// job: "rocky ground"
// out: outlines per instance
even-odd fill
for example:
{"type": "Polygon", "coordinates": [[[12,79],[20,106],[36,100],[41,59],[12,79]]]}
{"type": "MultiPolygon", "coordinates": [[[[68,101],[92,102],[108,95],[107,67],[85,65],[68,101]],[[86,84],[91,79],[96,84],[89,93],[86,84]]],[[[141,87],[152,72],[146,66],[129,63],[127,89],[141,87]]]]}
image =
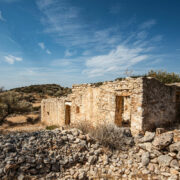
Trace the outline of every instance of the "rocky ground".
{"type": "Polygon", "coordinates": [[[112,151],[104,147],[88,135],[84,135],[80,130],[74,129],[65,130],[63,129],[57,129],[52,131],[44,130],[33,132],[20,133],[0,134],[0,179],[4,180],[7,179],[13,180],[38,179],[79,179],[83,180],[88,179],[155,179],[164,179],[173,180],[180,179],[180,131],[171,131],[164,133],[158,131],[155,133],[146,132],[144,136],[131,137],[134,142],[133,147],[131,143],[124,145],[130,147],[123,151],[112,151]]]}

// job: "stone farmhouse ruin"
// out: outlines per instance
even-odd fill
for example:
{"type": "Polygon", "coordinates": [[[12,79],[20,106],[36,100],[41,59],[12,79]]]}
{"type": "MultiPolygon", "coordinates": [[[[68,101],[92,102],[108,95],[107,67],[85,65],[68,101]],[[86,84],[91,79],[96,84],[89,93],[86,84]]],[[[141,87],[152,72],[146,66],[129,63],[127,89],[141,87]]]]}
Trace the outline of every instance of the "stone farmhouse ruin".
{"type": "Polygon", "coordinates": [[[41,105],[41,118],[43,123],[49,126],[52,125],[62,126],[71,124],[75,125],[79,123],[86,123],[89,125],[94,127],[99,125],[108,124],[112,124],[118,126],[129,126],[133,135],[137,134],[146,130],[151,130],[174,122],[180,119],[180,86],[176,85],[165,85],[153,78],[143,77],[137,78],[126,78],[120,81],[119,80],[111,82],[105,82],[97,88],[95,84],[90,84],[72,85],[72,93],[66,97],[46,99],[42,100],[41,105]]]}

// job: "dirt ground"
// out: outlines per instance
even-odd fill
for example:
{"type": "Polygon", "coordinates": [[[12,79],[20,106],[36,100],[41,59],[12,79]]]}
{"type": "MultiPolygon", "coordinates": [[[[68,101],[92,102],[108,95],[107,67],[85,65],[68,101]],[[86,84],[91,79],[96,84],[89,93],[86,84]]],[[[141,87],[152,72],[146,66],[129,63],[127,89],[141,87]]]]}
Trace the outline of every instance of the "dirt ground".
{"type": "Polygon", "coordinates": [[[46,126],[42,125],[44,124],[41,124],[40,120],[36,122],[28,122],[27,119],[30,118],[33,120],[37,119],[39,115],[37,114],[30,114],[26,115],[18,115],[10,117],[7,118],[8,123],[4,123],[4,124],[0,126],[0,132],[5,133],[12,132],[16,132],[14,131],[18,132],[29,131],[27,132],[35,131],[43,129],[45,129],[46,126]]]}

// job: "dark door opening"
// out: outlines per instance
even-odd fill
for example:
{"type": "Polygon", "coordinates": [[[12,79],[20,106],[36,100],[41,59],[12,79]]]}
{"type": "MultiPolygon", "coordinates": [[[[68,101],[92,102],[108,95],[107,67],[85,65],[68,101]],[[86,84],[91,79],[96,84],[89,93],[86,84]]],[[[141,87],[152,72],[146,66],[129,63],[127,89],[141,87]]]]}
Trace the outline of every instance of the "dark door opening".
{"type": "Polygon", "coordinates": [[[177,92],[176,95],[176,118],[179,123],[180,121],[180,92],[177,92]]]}
{"type": "Polygon", "coordinates": [[[124,104],[124,100],[123,96],[116,96],[116,102],[115,117],[115,124],[118,126],[122,126],[123,116],[124,104]]]}
{"type": "Polygon", "coordinates": [[[70,124],[71,112],[71,106],[67,105],[65,105],[65,125],[69,125],[70,124]]]}

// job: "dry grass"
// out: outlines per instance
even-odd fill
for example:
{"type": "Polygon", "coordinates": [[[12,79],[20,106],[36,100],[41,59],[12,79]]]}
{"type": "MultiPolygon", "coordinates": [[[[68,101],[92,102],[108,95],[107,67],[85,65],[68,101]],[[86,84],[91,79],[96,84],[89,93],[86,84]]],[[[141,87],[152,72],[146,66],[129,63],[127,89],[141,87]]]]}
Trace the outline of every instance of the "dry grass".
{"type": "Polygon", "coordinates": [[[87,134],[87,133],[93,138],[99,141],[103,146],[107,147],[112,150],[125,150],[129,147],[133,146],[134,144],[133,139],[131,135],[130,130],[127,128],[121,128],[117,127],[114,125],[100,125],[96,127],[92,127],[91,125],[86,122],[83,123],[81,123],[74,126],[79,129],[84,133],[87,134]]]}
{"type": "Polygon", "coordinates": [[[4,125],[0,127],[0,132],[2,133],[17,132],[25,132],[23,131],[28,132],[37,131],[43,129],[45,129],[45,126],[40,123],[36,123],[38,124],[32,124],[20,125],[12,127],[10,126],[4,125]]]}
{"type": "Polygon", "coordinates": [[[40,123],[40,116],[39,114],[31,113],[30,114],[22,115],[14,115],[7,118],[7,122],[1,125],[0,128],[0,132],[6,133],[10,132],[19,131],[34,131],[42,129],[45,129],[45,127],[44,125],[40,123]]]}

